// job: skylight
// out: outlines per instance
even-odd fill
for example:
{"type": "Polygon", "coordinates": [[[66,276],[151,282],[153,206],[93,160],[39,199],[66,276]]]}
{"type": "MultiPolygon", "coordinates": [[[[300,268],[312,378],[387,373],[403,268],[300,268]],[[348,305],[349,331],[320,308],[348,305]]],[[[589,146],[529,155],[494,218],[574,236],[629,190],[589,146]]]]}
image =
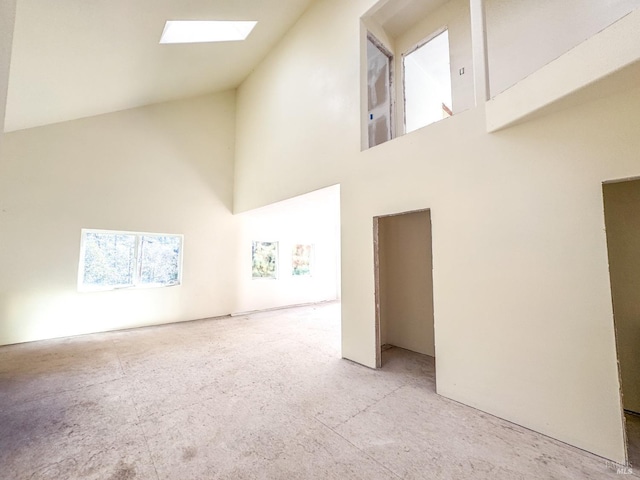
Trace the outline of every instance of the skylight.
{"type": "Polygon", "coordinates": [[[254,21],[167,21],[160,40],[160,44],[189,43],[220,42],[245,40],[258,22],[254,21]]]}

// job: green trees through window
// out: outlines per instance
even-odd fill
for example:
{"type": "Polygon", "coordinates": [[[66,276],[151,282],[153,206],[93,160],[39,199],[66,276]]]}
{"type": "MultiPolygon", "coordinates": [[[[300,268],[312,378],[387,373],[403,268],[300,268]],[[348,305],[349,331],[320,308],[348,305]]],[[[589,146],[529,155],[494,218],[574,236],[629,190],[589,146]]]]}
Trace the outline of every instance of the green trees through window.
{"type": "Polygon", "coordinates": [[[143,235],[140,240],[140,283],[147,285],[173,285],[178,283],[180,266],[179,263],[182,238],[177,236],[143,235]]]}
{"type": "Polygon", "coordinates": [[[167,286],[180,284],[181,278],[182,235],[172,235],[86,230],[82,229],[82,237],[79,275],[79,290],[102,290],[140,286],[167,286]]]}

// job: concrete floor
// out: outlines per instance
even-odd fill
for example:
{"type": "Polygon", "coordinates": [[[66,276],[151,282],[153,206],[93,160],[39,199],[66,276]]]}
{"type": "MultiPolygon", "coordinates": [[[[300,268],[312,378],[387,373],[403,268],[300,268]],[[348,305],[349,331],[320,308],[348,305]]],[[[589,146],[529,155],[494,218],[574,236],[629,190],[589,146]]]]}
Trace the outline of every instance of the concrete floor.
{"type": "Polygon", "coordinates": [[[159,479],[185,480],[192,479],[493,479],[619,479],[614,467],[602,459],[434,394],[434,359],[395,348],[384,352],[385,367],[377,372],[339,358],[339,304],[329,304],[241,317],[203,321],[12,346],[0,348],[0,477],[4,479],[98,479],[102,480],[159,479]]]}

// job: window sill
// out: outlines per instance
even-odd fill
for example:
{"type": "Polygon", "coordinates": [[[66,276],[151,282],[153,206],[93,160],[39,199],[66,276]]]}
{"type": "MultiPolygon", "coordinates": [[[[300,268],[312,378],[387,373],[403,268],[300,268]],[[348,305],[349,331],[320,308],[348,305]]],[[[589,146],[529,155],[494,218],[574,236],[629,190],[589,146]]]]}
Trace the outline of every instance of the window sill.
{"type": "Polygon", "coordinates": [[[138,285],[114,286],[96,287],[78,286],[77,293],[85,293],[106,292],[124,290],[144,290],[164,288],[181,286],[181,283],[174,283],[170,284],[160,284],[138,285]]]}

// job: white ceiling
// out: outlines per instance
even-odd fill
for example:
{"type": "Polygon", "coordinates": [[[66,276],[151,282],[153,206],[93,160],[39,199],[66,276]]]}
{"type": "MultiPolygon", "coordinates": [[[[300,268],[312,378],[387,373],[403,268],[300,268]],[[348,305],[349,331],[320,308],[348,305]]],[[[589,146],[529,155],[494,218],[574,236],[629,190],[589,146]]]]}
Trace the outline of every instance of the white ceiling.
{"type": "Polygon", "coordinates": [[[450,0],[383,0],[377,4],[369,11],[367,15],[372,17],[391,37],[398,37],[412,26],[449,1],[450,0]]]}
{"type": "Polygon", "coordinates": [[[5,125],[5,132],[95,115],[149,104],[237,87],[314,0],[18,0],[12,54],[5,125]],[[258,20],[258,24],[246,41],[200,44],[159,45],[159,41],[166,20],[258,20]]]}

